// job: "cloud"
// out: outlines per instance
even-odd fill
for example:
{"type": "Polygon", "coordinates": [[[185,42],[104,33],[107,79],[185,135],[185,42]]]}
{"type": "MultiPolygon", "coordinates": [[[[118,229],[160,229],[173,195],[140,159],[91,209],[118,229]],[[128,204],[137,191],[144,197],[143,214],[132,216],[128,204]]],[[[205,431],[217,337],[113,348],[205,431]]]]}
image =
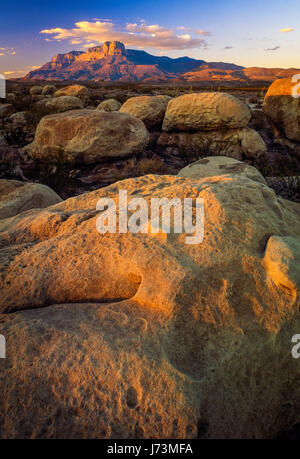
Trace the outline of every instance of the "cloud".
{"type": "Polygon", "coordinates": [[[200,30],[202,29],[198,29],[194,31],[195,33],[195,34],[203,36],[212,36],[212,33],[208,31],[200,30]]]}
{"type": "Polygon", "coordinates": [[[2,47],[0,49],[0,56],[9,55],[16,55],[16,52],[14,48],[2,47]]]}
{"type": "Polygon", "coordinates": [[[221,49],[223,50],[228,50],[233,49],[233,46],[225,46],[225,47],[221,49]]]}
{"type": "Polygon", "coordinates": [[[267,48],[263,51],[275,51],[281,48],[279,47],[281,46],[276,46],[273,48],[267,48]]]}
{"type": "Polygon", "coordinates": [[[7,71],[3,72],[5,75],[10,75],[15,73],[15,71],[7,71]]]}
{"type": "Polygon", "coordinates": [[[294,28],[284,28],[279,31],[282,33],[287,33],[295,31],[294,30],[294,28]]]}
{"type": "MultiPolygon", "coordinates": [[[[69,42],[72,44],[81,44],[82,42],[82,40],[80,39],[73,39],[69,42]]],[[[46,40],[48,40],[47,38],[46,40]]]]}
{"type": "MultiPolygon", "coordinates": [[[[162,50],[176,50],[192,48],[206,47],[207,43],[200,35],[210,34],[207,32],[188,34],[178,35],[174,29],[165,27],[158,24],[148,24],[144,21],[140,21],[136,23],[127,23],[125,27],[119,27],[110,21],[86,21],[76,22],[74,28],[68,29],[57,27],[41,30],[40,34],[49,35],[56,41],[67,40],[80,40],[84,43],[95,43],[98,45],[103,42],[115,40],[123,42],[127,46],[156,48],[162,50]],[[192,36],[195,34],[199,36],[192,36]]],[[[182,25],[179,30],[184,30],[182,25]]]]}
{"type": "Polygon", "coordinates": [[[84,48],[89,48],[98,46],[98,44],[96,43],[86,43],[88,44],[84,44],[83,47],[84,48]]]}

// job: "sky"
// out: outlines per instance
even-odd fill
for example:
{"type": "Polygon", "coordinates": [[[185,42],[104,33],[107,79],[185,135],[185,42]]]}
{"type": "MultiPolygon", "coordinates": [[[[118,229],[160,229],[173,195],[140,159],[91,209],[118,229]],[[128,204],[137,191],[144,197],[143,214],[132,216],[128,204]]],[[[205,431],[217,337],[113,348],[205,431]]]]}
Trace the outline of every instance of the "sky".
{"type": "Polygon", "coordinates": [[[123,42],[127,48],[142,49],[155,55],[166,55],[170,57],[188,56],[212,62],[220,61],[233,63],[247,67],[258,66],[263,67],[300,68],[300,0],[159,0],[97,1],[81,0],[23,1],[15,0],[1,5],[0,28],[0,71],[6,78],[20,77],[44,64],[57,54],[75,50],[83,50],[107,41],[118,40],[123,42]]]}

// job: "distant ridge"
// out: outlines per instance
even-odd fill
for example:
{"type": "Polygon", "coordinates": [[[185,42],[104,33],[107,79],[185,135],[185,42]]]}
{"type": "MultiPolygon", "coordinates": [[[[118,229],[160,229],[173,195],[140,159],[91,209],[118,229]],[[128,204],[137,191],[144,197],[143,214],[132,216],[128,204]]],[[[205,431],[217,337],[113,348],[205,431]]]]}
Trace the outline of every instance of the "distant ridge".
{"type": "Polygon", "coordinates": [[[63,54],[58,54],[42,67],[27,74],[22,80],[82,80],[105,81],[146,81],[157,82],[175,79],[188,82],[201,81],[239,81],[244,82],[256,80],[272,81],[277,78],[288,77],[300,72],[300,69],[270,69],[254,67],[247,68],[230,63],[216,62],[208,62],[187,57],[182,57],[174,59],[164,56],[154,56],[144,51],[130,49],[126,49],[123,43],[116,41],[102,43],[103,45],[89,48],[85,51],[73,51],[63,54]]]}

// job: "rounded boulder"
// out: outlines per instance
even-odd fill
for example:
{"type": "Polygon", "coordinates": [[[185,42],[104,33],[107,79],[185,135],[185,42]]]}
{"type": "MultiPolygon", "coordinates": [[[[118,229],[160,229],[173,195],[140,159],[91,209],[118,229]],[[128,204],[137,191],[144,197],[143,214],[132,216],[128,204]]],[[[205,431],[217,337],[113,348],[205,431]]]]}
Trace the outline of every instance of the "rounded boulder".
{"type": "Polygon", "coordinates": [[[292,141],[300,142],[300,97],[295,97],[297,94],[296,82],[293,82],[292,78],[287,78],[274,81],[268,90],[264,100],[263,109],[264,112],[271,123],[276,134],[280,134],[292,141]]]}
{"type": "Polygon", "coordinates": [[[103,112],[96,110],[73,110],[64,113],[49,115],[42,118],[37,127],[34,141],[25,148],[31,157],[52,162],[60,161],[73,164],[78,163],[90,164],[108,158],[120,158],[127,157],[142,152],[148,142],[149,135],[143,122],[125,113],[113,112],[103,112]]]}
{"type": "Polygon", "coordinates": [[[97,109],[103,111],[108,112],[115,111],[119,111],[120,107],[121,107],[121,103],[115,99],[109,99],[102,101],[97,107],[97,109]]]}
{"type": "Polygon", "coordinates": [[[84,107],[82,100],[77,97],[73,96],[62,96],[55,98],[51,98],[45,105],[47,109],[51,112],[57,113],[66,111],[71,110],[79,109],[84,107]]]}
{"type": "Polygon", "coordinates": [[[66,96],[85,97],[89,95],[89,91],[86,87],[81,85],[75,84],[76,85],[72,85],[64,87],[54,92],[54,97],[66,96]]]}
{"type": "Polygon", "coordinates": [[[143,121],[148,129],[155,127],[159,127],[162,123],[167,106],[171,98],[167,96],[140,96],[136,97],[133,97],[129,99],[124,103],[120,109],[120,112],[127,113],[138,118],[143,121]]]}
{"type": "Polygon", "coordinates": [[[224,93],[211,92],[209,93],[204,93],[186,94],[171,100],[168,104],[163,123],[163,131],[171,132],[174,131],[190,131],[213,130],[220,128],[242,128],[246,126],[250,120],[251,114],[247,106],[242,102],[230,94],[224,93]]]}

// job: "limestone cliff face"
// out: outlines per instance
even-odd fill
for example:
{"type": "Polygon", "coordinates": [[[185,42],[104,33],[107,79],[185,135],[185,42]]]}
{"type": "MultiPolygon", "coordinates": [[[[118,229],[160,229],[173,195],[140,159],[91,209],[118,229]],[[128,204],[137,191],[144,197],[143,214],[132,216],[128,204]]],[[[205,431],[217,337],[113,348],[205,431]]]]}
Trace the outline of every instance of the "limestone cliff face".
{"type": "Polygon", "coordinates": [[[76,61],[88,61],[102,59],[108,56],[122,56],[127,54],[125,47],[123,43],[116,41],[111,42],[106,42],[101,46],[94,47],[90,48],[84,53],[76,57],[76,61]]]}
{"type": "Polygon", "coordinates": [[[51,59],[51,68],[61,68],[71,64],[76,60],[76,58],[82,54],[82,52],[78,51],[71,51],[71,52],[64,54],[58,54],[51,59]]]}

